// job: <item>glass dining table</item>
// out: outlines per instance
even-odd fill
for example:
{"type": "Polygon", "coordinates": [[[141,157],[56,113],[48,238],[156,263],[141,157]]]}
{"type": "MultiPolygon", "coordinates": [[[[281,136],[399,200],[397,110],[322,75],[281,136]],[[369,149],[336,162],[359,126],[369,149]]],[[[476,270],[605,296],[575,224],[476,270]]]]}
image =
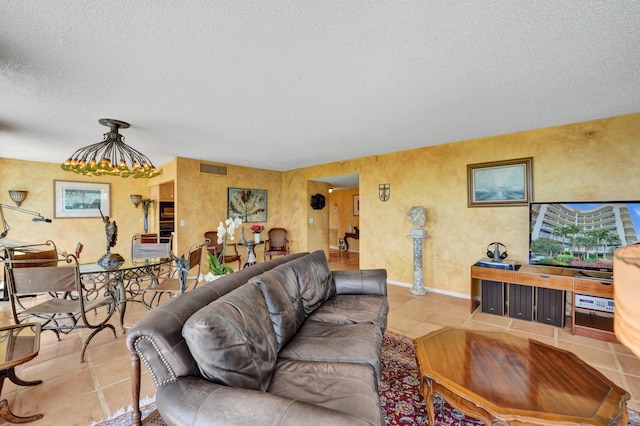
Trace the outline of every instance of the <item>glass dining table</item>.
{"type": "Polygon", "coordinates": [[[158,279],[171,273],[171,265],[173,261],[173,257],[153,258],[137,259],[125,258],[124,261],[108,265],[102,265],[96,262],[79,264],[79,271],[81,279],[84,285],[97,284],[106,284],[117,296],[118,303],[117,308],[119,312],[121,330],[126,333],[124,322],[127,302],[139,302],[150,308],[144,300],[144,291],[148,288],[158,284],[158,279]]]}

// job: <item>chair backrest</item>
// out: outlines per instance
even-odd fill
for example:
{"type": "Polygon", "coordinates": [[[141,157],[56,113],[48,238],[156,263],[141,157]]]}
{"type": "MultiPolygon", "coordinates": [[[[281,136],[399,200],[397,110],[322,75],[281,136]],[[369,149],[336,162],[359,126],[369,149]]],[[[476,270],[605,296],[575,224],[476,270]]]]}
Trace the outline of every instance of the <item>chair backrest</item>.
{"type": "Polygon", "coordinates": [[[138,239],[139,244],[140,243],[158,243],[159,241],[158,234],[156,233],[142,233],[144,234],[134,235],[134,239],[138,239]]]}
{"type": "Polygon", "coordinates": [[[51,240],[44,243],[12,247],[7,249],[8,259],[17,261],[12,264],[14,268],[21,268],[35,266],[55,266],[56,262],[49,264],[46,262],[42,262],[42,260],[58,260],[58,253],[55,244],[51,240]],[[33,262],[28,262],[29,260],[33,260],[33,262]]]}
{"type": "Polygon", "coordinates": [[[281,249],[285,249],[287,244],[287,230],[283,228],[271,228],[268,232],[269,249],[274,250],[281,249]]]}
{"type": "Polygon", "coordinates": [[[44,293],[71,292],[79,291],[80,287],[79,265],[75,256],[70,255],[65,258],[57,258],[53,260],[49,258],[44,258],[34,259],[31,253],[14,255],[13,259],[7,262],[8,281],[10,294],[15,297],[21,295],[44,293]]]}
{"type": "Polygon", "coordinates": [[[207,245],[207,250],[212,253],[216,257],[220,255],[223,249],[223,244],[218,242],[218,231],[208,231],[204,233],[205,239],[209,240],[209,243],[207,245]]]}
{"type": "Polygon", "coordinates": [[[194,245],[190,248],[189,253],[189,271],[197,267],[198,267],[197,276],[200,272],[199,269],[202,261],[203,255],[203,249],[206,245],[206,242],[200,244],[194,245]]]}
{"type": "Polygon", "coordinates": [[[210,240],[206,239],[201,244],[194,244],[190,247],[187,258],[186,260],[183,256],[176,258],[176,266],[180,281],[180,293],[182,293],[186,287],[186,282],[190,271],[196,268],[195,281],[197,286],[197,281],[200,275],[203,256],[203,248],[207,246],[210,240]]]}
{"type": "Polygon", "coordinates": [[[136,235],[132,238],[131,249],[131,257],[133,260],[138,259],[161,258],[170,258],[172,255],[172,236],[166,237],[156,237],[147,236],[150,234],[142,234],[140,235],[136,235]]]}
{"type": "Polygon", "coordinates": [[[202,261],[202,248],[205,244],[201,244],[197,246],[196,247],[189,250],[189,270],[193,269],[194,268],[199,265],[202,261]]]}
{"type": "Polygon", "coordinates": [[[78,242],[75,251],[75,255],[78,260],[79,258],[84,246],[83,245],[81,242],[78,242]]]}

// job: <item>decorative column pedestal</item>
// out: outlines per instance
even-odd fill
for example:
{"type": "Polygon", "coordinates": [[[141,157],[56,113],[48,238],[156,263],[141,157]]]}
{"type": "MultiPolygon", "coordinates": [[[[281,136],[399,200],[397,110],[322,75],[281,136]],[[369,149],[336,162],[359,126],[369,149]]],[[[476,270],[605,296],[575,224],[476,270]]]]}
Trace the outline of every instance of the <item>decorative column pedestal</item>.
{"type": "Polygon", "coordinates": [[[413,238],[413,271],[414,281],[413,286],[410,292],[415,295],[425,295],[427,292],[423,284],[423,260],[422,256],[423,252],[423,239],[427,238],[426,231],[422,229],[412,229],[407,237],[413,238]]]}
{"type": "Polygon", "coordinates": [[[422,267],[423,239],[427,238],[426,231],[422,229],[426,221],[426,217],[425,208],[422,206],[412,206],[408,213],[407,217],[414,227],[410,232],[409,237],[414,239],[413,249],[414,267],[414,281],[413,286],[410,292],[415,295],[425,295],[427,292],[423,285],[423,269],[422,267]]]}

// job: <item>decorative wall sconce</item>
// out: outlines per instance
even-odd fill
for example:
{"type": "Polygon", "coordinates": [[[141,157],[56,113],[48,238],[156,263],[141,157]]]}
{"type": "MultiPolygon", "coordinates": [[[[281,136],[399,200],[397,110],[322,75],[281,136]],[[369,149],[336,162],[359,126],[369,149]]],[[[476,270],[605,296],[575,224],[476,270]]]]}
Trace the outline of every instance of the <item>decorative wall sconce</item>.
{"type": "Polygon", "coordinates": [[[379,184],[379,197],[380,201],[385,202],[389,200],[390,198],[390,186],[389,182],[384,184],[379,184]]]}
{"type": "Polygon", "coordinates": [[[155,200],[147,199],[143,199],[141,195],[136,194],[132,194],[130,197],[132,202],[136,208],[142,203],[142,207],[144,216],[144,232],[147,233],[148,231],[148,213],[150,205],[155,202],[155,200]]]}
{"type": "Polygon", "coordinates": [[[131,201],[137,209],[138,206],[142,200],[142,195],[139,195],[133,194],[131,195],[130,196],[131,201]]]}
{"type": "Polygon", "coordinates": [[[28,193],[28,191],[24,190],[8,190],[11,200],[18,206],[16,207],[20,207],[22,203],[25,199],[28,193]]]}

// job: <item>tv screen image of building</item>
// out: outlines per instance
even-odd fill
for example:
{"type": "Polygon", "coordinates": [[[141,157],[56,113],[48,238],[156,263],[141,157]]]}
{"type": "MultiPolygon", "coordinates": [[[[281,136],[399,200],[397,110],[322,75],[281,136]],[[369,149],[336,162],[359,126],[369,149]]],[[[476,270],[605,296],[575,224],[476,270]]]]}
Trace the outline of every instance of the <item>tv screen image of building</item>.
{"type": "Polygon", "coordinates": [[[530,203],[530,240],[529,263],[533,265],[543,265],[609,272],[613,270],[613,252],[617,248],[638,243],[640,226],[640,201],[615,201],[611,202],[542,202],[530,203]]]}

